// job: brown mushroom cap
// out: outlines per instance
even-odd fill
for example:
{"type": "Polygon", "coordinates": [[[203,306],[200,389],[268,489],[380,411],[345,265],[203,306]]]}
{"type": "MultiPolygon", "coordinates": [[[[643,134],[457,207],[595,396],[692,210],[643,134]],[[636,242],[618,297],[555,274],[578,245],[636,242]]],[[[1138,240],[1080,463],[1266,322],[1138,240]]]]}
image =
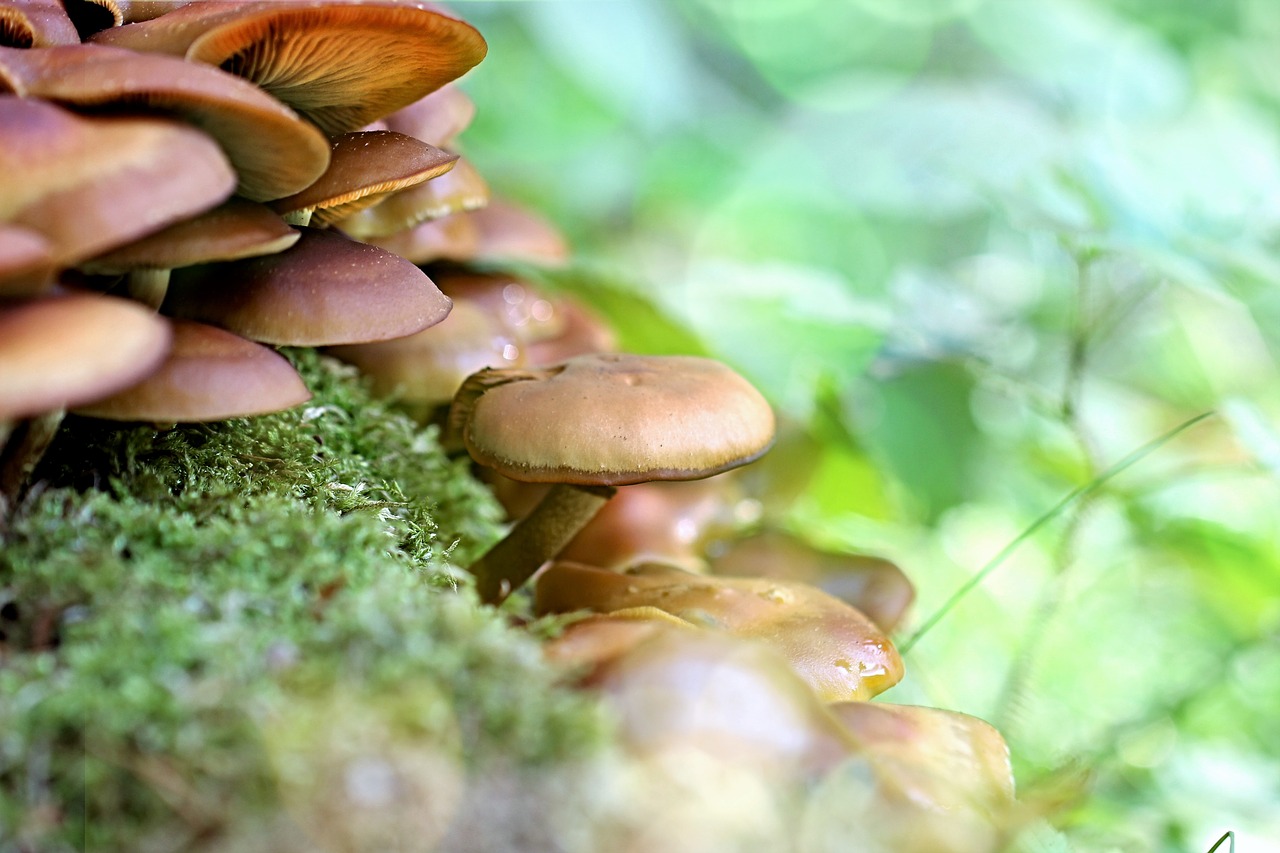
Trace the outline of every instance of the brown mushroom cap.
{"type": "Polygon", "coordinates": [[[277,253],[291,247],[299,238],[301,233],[289,226],[276,214],[263,205],[240,198],[233,198],[223,205],[81,264],[81,268],[92,274],[118,274],[137,269],[171,269],[216,261],[228,261],[277,253]]]}
{"type": "Polygon", "coordinates": [[[314,209],[314,224],[325,225],[342,220],[394,193],[438,177],[453,168],[459,157],[411,137],[390,131],[362,131],[342,135],[333,140],[328,169],[310,186],[293,195],[273,202],[271,207],[281,214],[314,209]]]}
{"type": "Polygon", "coordinates": [[[377,204],[354,212],[344,218],[334,220],[340,229],[358,239],[387,236],[405,230],[425,221],[481,208],[489,202],[489,186],[469,162],[464,158],[456,161],[448,171],[431,180],[385,195],[377,204]]]}
{"type": "Polygon", "coordinates": [[[0,4],[0,45],[21,49],[40,48],[78,43],[80,38],[75,26],[61,4],[55,0],[3,0],[0,4]]]}
{"type": "Polygon", "coordinates": [[[619,573],[573,563],[555,562],[538,576],[535,606],[537,613],[567,612],[584,608],[603,613],[653,606],[694,624],[764,641],[781,652],[824,701],[866,700],[896,684],[903,675],[902,661],[888,638],[860,612],[816,589],[802,584],[762,579],[699,576],[668,565],[644,564],[619,573]]]}
{"type": "Polygon", "coordinates": [[[390,396],[414,408],[416,414],[426,417],[433,408],[448,404],[467,377],[486,367],[518,367],[523,365],[522,353],[513,334],[482,308],[469,300],[455,299],[448,315],[441,322],[415,334],[379,342],[332,347],[326,352],[356,366],[371,379],[376,394],[390,396]]]}
{"type": "Polygon", "coordinates": [[[172,322],[174,345],[160,367],[142,381],[108,398],[75,409],[76,413],[105,419],[169,423],[213,421],[280,411],[301,404],[312,396],[288,360],[272,350],[212,326],[179,320],[172,322]]]}
{"type": "Polygon", "coordinates": [[[93,41],[143,51],[166,53],[217,66],[252,81],[305,116],[331,136],[353,131],[414,102],[463,74],[482,59],[487,49],[484,40],[472,26],[417,3],[403,2],[225,2],[212,1],[187,5],[155,19],[100,32],[93,41]]]}
{"type": "Polygon", "coordinates": [[[0,420],[14,419],[86,403],[113,393],[142,379],[159,365],[170,345],[169,324],[150,310],[127,300],[97,295],[62,295],[26,302],[0,309],[0,420]]]}
{"type": "Polygon", "coordinates": [[[303,228],[301,238],[290,249],[273,255],[176,271],[164,307],[164,312],[221,326],[253,340],[280,345],[320,346],[385,340],[412,334],[437,323],[447,315],[452,304],[420,269],[398,256],[327,231],[303,228]]]}
{"type": "Polygon", "coordinates": [[[238,173],[238,193],[253,200],[273,199],[299,191],[321,177],[329,161],[329,143],[321,132],[280,102],[247,81],[217,69],[169,57],[89,44],[38,51],[0,50],[0,84],[6,84],[17,94],[53,101],[83,109],[140,109],[177,115],[215,138],[238,173]]]}
{"type": "Polygon", "coordinates": [[[456,397],[449,421],[476,461],[516,480],[614,486],[656,480],[698,479],[748,463],[769,449],[775,420],[767,401],[744,379],[722,363],[697,357],[600,354],[577,357],[555,367],[536,370],[485,371],[472,377],[456,397]]]}
{"type": "Polygon", "coordinates": [[[0,175],[22,175],[22,180],[8,182],[0,201],[0,220],[31,228],[49,240],[57,262],[69,266],[216,205],[232,193],[237,179],[216,144],[201,132],[171,121],[147,118],[83,118],[46,102],[0,95],[0,175]]]}
{"type": "Polygon", "coordinates": [[[30,296],[47,289],[51,284],[56,266],[49,241],[36,232],[19,226],[0,224],[0,297],[30,296]]]}
{"type": "Polygon", "coordinates": [[[914,598],[915,589],[900,567],[887,560],[863,555],[823,552],[794,537],[777,532],[767,532],[735,541],[710,559],[711,571],[725,575],[783,579],[811,584],[859,609],[884,630],[892,632],[901,621],[914,598]]]}

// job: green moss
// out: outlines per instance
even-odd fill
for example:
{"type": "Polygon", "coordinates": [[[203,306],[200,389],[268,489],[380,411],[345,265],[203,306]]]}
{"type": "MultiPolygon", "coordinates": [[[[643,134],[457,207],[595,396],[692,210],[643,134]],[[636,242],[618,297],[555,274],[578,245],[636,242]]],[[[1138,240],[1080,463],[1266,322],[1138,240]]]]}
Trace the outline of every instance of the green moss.
{"type": "Polygon", "coordinates": [[[321,793],[295,781],[340,774],[333,764],[359,760],[350,731],[374,732],[364,748],[380,755],[426,752],[458,761],[463,775],[497,761],[527,766],[589,754],[601,741],[602,723],[588,702],[556,685],[534,642],[476,603],[458,566],[499,535],[497,507],[462,464],[445,458],[433,436],[370,398],[348,370],[308,351],[291,353],[316,395],[309,405],[279,415],[163,430],[70,420],[40,471],[41,487],[17,510],[0,556],[0,849],[21,849],[19,838],[40,849],[201,849],[234,827],[286,811],[308,815],[321,793]]]}

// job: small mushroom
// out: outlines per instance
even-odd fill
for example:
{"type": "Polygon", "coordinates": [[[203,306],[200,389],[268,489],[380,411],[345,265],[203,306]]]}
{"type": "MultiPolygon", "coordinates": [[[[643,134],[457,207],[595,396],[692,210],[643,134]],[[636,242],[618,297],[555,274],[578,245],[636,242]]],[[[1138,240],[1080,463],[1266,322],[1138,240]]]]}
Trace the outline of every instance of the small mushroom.
{"type": "Polygon", "coordinates": [[[701,752],[737,766],[765,769],[788,775],[818,777],[847,758],[852,748],[851,738],[779,655],[764,644],[659,620],[625,620],[608,617],[572,625],[561,639],[554,642],[550,655],[562,658],[571,643],[580,663],[594,657],[582,684],[599,693],[618,724],[621,742],[638,754],[701,752]]]}
{"type": "Polygon", "coordinates": [[[54,258],[61,265],[70,266],[215,206],[231,194],[237,179],[215,142],[196,129],[168,120],[134,117],[127,118],[81,117],[44,101],[0,95],[0,175],[22,176],[22,181],[8,181],[0,201],[0,220],[34,230],[49,241],[54,258]]]}
{"type": "Polygon", "coordinates": [[[657,608],[693,624],[739,636],[762,640],[780,652],[821,698],[827,702],[866,700],[896,684],[903,675],[903,663],[889,639],[859,611],[808,585],[763,579],[700,576],[669,565],[650,563],[631,567],[624,574],[559,560],[538,576],[534,609],[540,614],[569,612],[581,609],[614,614],[637,608],[657,608]]]}
{"type": "Polygon", "coordinates": [[[35,295],[51,287],[56,266],[49,241],[36,232],[19,226],[0,224],[0,297],[8,298],[35,295]]]}
{"type": "Polygon", "coordinates": [[[456,395],[449,417],[449,430],[477,462],[517,481],[555,483],[538,507],[472,567],[482,600],[496,603],[525,582],[539,566],[559,552],[612,495],[616,486],[659,480],[699,479],[743,465],[765,453],[772,439],[774,419],[768,403],[746,380],[719,362],[695,357],[606,354],[577,357],[554,367],[532,370],[485,370],[470,377],[456,395]]]}
{"type": "Polygon", "coordinates": [[[420,183],[388,194],[376,204],[355,212],[342,219],[334,218],[337,226],[346,233],[359,239],[385,237],[410,228],[422,222],[484,207],[489,201],[489,186],[467,159],[457,159],[450,170],[429,181],[420,183]]]}
{"type": "Polygon", "coordinates": [[[171,336],[167,322],[133,302],[109,296],[82,294],[60,294],[0,308],[0,420],[10,420],[83,404],[107,396],[138,381],[157,368],[169,348],[171,336]]]}
{"type": "Polygon", "coordinates": [[[324,173],[329,160],[329,143],[321,132],[291,109],[247,81],[220,70],[168,56],[142,53],[105,46],[77,45],[37,51],[0,49],[0,85],[22,96],[43,99],[87,111],[142,111],[178,117],[214,137],[237,172],[239,194],[257,201],[279,198],[304,189],[324,173]]]}
{"type": "Polygon", "coordinates": [[[811,584],[859,609],[886,631],[892,631],[899,625],[914,598],[915,588],[900,568],[890,561],[865,555],[833,553],[821,551],[792,536],[778,532],[766,532],[731,542],[708,560],[715,574],[781,579],[811,584]]]}
{"type": "Polygon", "coordinates": [[[196,2],[147,21],[104,30],[93,37],[93,42],[136,50],[170,54],[218,67],[247,79],[290,106],[330,135],[352,132],[414,102],[465,73],[485,56],[486,44],[477,31],[465,22],[415,3],[387,2],[312,2],[283,3],[268,0],[264,2],[196,2]]]}
{"type": "Polygon", "coordinates": [[[80,269],[94,275],[128,275],[127,290],[130,297],[156,308],[164,302],[172,269],[213,262],[229,261],[278,253],[295,244],[301,235],[267,207],[241,198],[233,198],[219,207],[81,264],[80,269]]]}
{"type": "Polygon", "coordinates": [[[513,332],[480,306],[469,300],[455,298],[449,314],[439,323],[420,332],[386,341],[330,347],[326,352],[357,367],[371,379],[376,394],[393,398],[421,422],[429,422],[439,408],[448,405],[469,375],[485,368],[510,368],[524,366],[523,352],[513,332]]]}
{"type": "Polygon", "coordinates": [[[141,381],[116,394],[72,409],[77,414],[113,420],[144,421],[159,423],[204,422],[276,412],[297,406],[312,396],[290,362],[273,350],[218,328],[199,323],[177,320],[172,321],[173,345],[160,367],[141,381]]]}
{"type": "Polygon", "coordinates": [[[308,225],[314,218],[317,225],[328,225],[345,219],[391,195],[445,174],[455,166],[458,157],[412,137],[389,131],[365,131],[341,135],[333,140],[328,169],[310,186],[291,196],[273,202],[271,206],[293,225],[308,225]]]}
{"type": "Polygon", "coordinates": [[[412,334],[443,320],[452,305],[421,270],[399,256],[328,231],[303,228],[301,239],[286,251],[262,257],[176,270],[163,310],[171,315],[219,325],[251,340],[278,345],[319,346],[386,340],[412,334]]]}
{"type": "Polygon", "coordinates": [[[78,43],[80,39],[74,24],[61,4],[55,0],[1,0],[0,5],[0,45],[21,49],[40,48],[78,43]]]}

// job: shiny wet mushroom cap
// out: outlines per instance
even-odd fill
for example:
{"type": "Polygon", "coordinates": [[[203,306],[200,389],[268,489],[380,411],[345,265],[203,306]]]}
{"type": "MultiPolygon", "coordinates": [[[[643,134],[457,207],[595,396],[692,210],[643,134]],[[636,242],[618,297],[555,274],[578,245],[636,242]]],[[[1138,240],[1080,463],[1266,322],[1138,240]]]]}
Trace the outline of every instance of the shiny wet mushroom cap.
{"type": "Polygon", "coordinates": [[[33,300],[0,310],[0,421],[83,404],[108,396],[142,379],[157,368],[170,346],[169,324],[142,306],[127,300],[101,295],[63,295],[33,300]]]}
{"type": "Polygon", "coordinates": [[[213,421],[280,411],[301,404],[312,396],[298,374],[285,358],[273,350],[212,326],[180,320],[172,322],[173,346],[162,364],[142,381],[114,395],[75,409],[76,413],[105,419],[165,423],[213,421]]]}
{"type": "Polygon", "coordinates": [[[21,175],[23,180],[8,182],[0,199],[0,220],[35,230],[50,242],[52,254],[61,265],[69,266],[211,208],[231,195],[237,178],[214,141],[196,129],[168,120],[153,118],[81,117],[43,101],[0,95],[0,175],[21,175]]]}
{"type": "Polygon", "coordinates": [[[620,573],[569,562],[555,562],[538,576],[535,609],[540,614],[586,609],[602,613],[619,613],[641,608],[655,608],[696,625],[741,637],[762,640],[780,652],[825,702],[867,700],[897,683],[903,675],[903,662],[889,639],[861,612],[811,586],[768,579],[707,577],[662,564],[644,564],[620,573]]]}
{"type": "Polygon", "coordinates": [[[278,345],[319,346],[386,340],[412,334],[441,321],[448,313],[452,304],[420,269],[402,258],[372,246],[358,243],[332,232],[303,228],[300,240],[284,252],[250,259],[176,270],[163,310],[176,316],[221,326],[253,340],[278,345]]]}

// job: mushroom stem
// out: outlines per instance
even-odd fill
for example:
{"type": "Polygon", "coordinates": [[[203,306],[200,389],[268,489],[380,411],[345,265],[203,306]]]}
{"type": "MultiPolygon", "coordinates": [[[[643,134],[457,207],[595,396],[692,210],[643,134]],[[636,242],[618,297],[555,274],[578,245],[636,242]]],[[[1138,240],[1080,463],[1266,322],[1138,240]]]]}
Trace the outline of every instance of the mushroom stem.
{"type": "Polygon", "coordinates": [[[125,284],[126,293],[132,299],[159,311],[167,293],[170,280],[170,270],[166,268],[157,269],[139,269],[129,272],[125,284]]]}
{"type": "Polygon", "coordinates": [[[57,432],[65,415],[65,410],[59,409],[30,418],[14,429],[0,454],[0,530],[4,527],[9,512],[16,503],[57,432]]]}
{"type": "Polygon", "coordinates": [[[314,208],[305,208],[298,210],[283,214],[282,217],[287,224],[295,226],[309,226],[311,221],[314,208]]]}
{"type": "Polygon", "coordinates": [[[476,577],[476,588],[483,602],[497,605],[527,581],[543,564],[557,555],[616,492],[616,488],[609,486],[587,486],[555,484],[530,514],[518,522],[507,535],[468,569],[476,577]]]}

